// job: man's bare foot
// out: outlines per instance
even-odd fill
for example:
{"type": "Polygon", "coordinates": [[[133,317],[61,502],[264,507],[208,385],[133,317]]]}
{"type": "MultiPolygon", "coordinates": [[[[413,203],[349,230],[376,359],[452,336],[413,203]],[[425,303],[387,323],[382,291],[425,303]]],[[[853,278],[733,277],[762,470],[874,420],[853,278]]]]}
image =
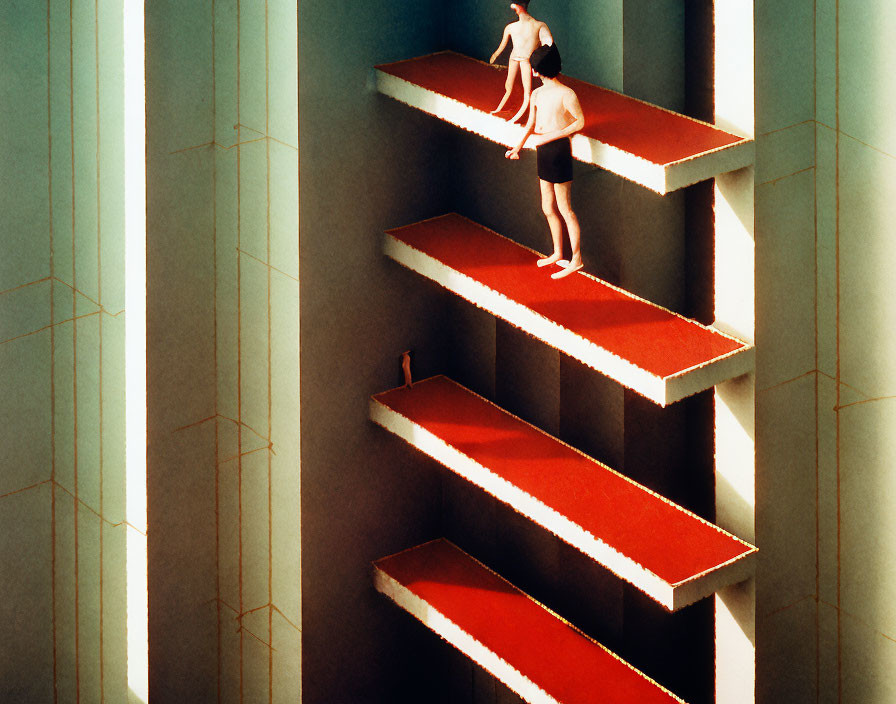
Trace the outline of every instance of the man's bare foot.
{"type": "Polygon", "coordinates": [[[543,267],[548,266],[557,262],[560,260],[562,255],[559,253],[555,253],[548,257],[537,259],[537,267],[543,267]]]}
{"type": "Polygon", "coordinates": [[[557,280],[565,277],[583,268],[583,264],[581,260],[572,260],[561,270],[551,275],[551,278],[557,280]]]}

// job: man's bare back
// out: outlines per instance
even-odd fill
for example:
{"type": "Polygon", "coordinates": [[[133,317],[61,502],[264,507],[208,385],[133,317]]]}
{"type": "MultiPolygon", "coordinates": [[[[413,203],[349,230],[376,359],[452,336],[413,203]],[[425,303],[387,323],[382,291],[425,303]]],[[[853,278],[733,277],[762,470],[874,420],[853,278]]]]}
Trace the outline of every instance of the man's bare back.
{"type": "Polygon", "coordinates": [[[498,106],[491,114],[499,113],[504,107],[511,95],[516,76],[520,76],[524,94],[523,104],[510,121],[514,122],[525,114],[530,102],[532,76],[529,60],[533,52],[541,45],[553,45],[553,38],[546,24],[527,14],[528,2],[521,0],[510,5],[517,14],[519,19],[505,27],[500,45],[490,58],[490,63],[494,63],[497,58],[504,50],[509,42],[512,46],[505,86],[505,93],[498,106]]]}
{"type": "Polygon", "coordinates": [[[533,51],[543,43],[550,43],[551,35],[545,23],[537,20],[530,15],[523,15],[515,22],[508,25],[505,31],[512,41],[511,60],[518,60],[529,59],[533,51]],[[546,32],[546,37],[541,33],[546,32]],[[546,38],[549,41],[541,41],[546,38]]]}

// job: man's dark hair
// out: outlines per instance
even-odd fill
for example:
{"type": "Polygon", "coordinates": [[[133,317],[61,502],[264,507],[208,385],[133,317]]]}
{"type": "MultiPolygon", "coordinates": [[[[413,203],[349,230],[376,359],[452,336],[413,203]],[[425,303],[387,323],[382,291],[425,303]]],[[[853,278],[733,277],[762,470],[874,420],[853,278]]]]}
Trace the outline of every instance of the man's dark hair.
{"type": "Polygon", "coordinates": [[[513,4],[515,4],[521,7],[525,10],[527,11],[530,3],[530,0],[513,0],[513,4]]]}
{"type": "Polygon", "coordinates": [[[562,68],[562,64],[560,54],[554,43],[549,46],[543,45],[537,48],[532,54],[530,58],[530,63],[533,69],[540,75],[547,78],[553,78],[560,74],[562,68]]]}

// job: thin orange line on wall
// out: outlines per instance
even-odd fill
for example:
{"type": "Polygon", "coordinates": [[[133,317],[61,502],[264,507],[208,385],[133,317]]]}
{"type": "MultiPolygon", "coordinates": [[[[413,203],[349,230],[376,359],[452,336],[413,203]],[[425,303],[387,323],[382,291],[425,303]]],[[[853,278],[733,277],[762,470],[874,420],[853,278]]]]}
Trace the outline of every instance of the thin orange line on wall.
{"type": "Polygon", "coordinates": [[[841,612],[846,616],[854,620],[874,633],[890,641],[896,642],[896,637],[887,634],[877,629],[870,623],[849,610],[839,608],[834,604],[832,604],[824,600],[819,600],[820,603],[835,609],[841,612]]]}
{"type": "MultiPolygon", "coordinates": [[[[213,316],[214,341],[213,360],[214,368],[215,448],[214,452],[215,460],[215,527],[216,627],[216,646],[217,650],[216,669],[216,682],[217,702],[220,704],[222,699],[223,653],[221,619],[221,607],[223,603],[221,598],[220,547],[220,486],[219,425],[216,418],[220,411],[218,355],[219,336],[218,319],[218,303],[217,212],[217,164],[213,170],[213,316]]],[[[212,97],[213,133],[215,143],[217,139],[216,26],[216,0],[212,0],[211,9],[212,97]]]]}
{"type": "Polygon", "coordinates": [[[244,124],[239,124],[238,126],[259,134],[265,139],[277,143],[294,151],[298,151],[298,147],[283,141],[261,131],[244,124]]]}
{"type": "MultiPolygon", "coordinates": [[[[95,28],[95,88],[96,134],[96,184],[97,236],[97,299],[102,302],[102,227],[101,188],[102,181],[101,166],[101,127],[99,41],[99,13],[98,0],[94,0],[95,28]]],[[[103,383],[103,317],[100,315],[98,330],[98,413],[99,435],[98,440],[99,458],[98,462],[99,482],[99,515],[104,514],[104,416],[103,383]]],[[[104,632],[105,628],[104,609],[104,522],[100,520],[99,529],[99,672],[100,703],[105,704],[105,694],[104,679],[105,671],[104,632]]]]}
{"type": "Polygon", "coordinates": [[[269,269],[285,276],[298,283],[299,279],[256,257],[247,251],[237,248],[237,251],[242,254],[265,266],[269,269]]]}
{"type": "Polygon", "coordinates": [[[73,499],[76,503],[76,507],[82,507],[94,515],[104,523],[110,527],[117,527],[123,525],[131,525],[124,521],[114,523],[105,517],[96,509],[92,507],[69,489],[56,480],[49,480],[61,491],[73,499]]]}
{"type": "MultiPolygon", "coordinates": [[[[48,281],[53,277],[48,276],[37,280],[16,286],[6,290],[0,291],[0,296],[1,296],[29,287],[33,286],[40,283],[48,281]]],[[[52,218],[51,220],[51,235],[52,233],[52,218]]]]}
{"type": "Polygon", "coordinates": [[[842,135],[855,142],[891,159],[896,159],[896,155],[890,153],[861,140],[854,136],[848,133],[840,131],[838,126],[837,132],[842,135]]]}
{"type": "Polygon", "coordinates": [[[277,650],[269,643],[265,641],[250,630],[244,626],[240,626],[237,630],[241,633],[246,633],[271,651],[277,650]]]}
{"type": "MultiPolygon", "coordinates": [[[[267,384],[268,437],[272,437],[272,361],[271,276],[271,175],[270,140],[265,140],[266,164],[266,263],[267,311],[267,384]]],[[[272,453],[267,454],[268,504],[268,602],[273,603],[273,520],[272,497],[272,453]]],[[[268,0],[265,0],[265,134],[270,133],[269,115],[270,111],[269,76],[270,57],[269,48],[269,27],[268,0]]],[[[273,704],[273,611],[268,609],[268,640],[272,644],[268,656],[269,704],[273,704]]]]}
{"type": "MultiPolygon", "coordinates": [[[[242,424],[242,355],[241,258],[237,257],[237,421],[242,424]]],[[[239,610],[240,614],[244,609],[243,594],[243,552],[242,475],[242,459],[240,456],[237,460],[238,468],[238,578],[239,610]]],[[[237,125],[240,121],[241,93],[241,1],[236,1],[236,50],[237,60],[236,83],[236,101],[237,125]]],[[[241,146],[241,132],[237,128],[237,149],[236,154],[237,184],[236,216],[237,236],[237,246],[241,247],[241,146]]],[[[244,641],[243,630],[240,628],[239,677],[239,703],[243,704],[244,700],[243,688],[244,684],[244,641]]],[[[237,433],[238,454],[242,455],[242,433],[237,433]]]]}
{"type": "MultiPolygon", "coordinates": [[[[835,280],[836,304],[836,407],[841,406],[841,352],[840,348],[841,334],[840,322],[841,292],[840,269],[840,127],[839,105],[840,99],[839,25],[840,13],[840,0],[835,0],[835,7],[835,195],[836,212],[835,227],[835,280]]],[[[838,702],[843,703],[842,673],[842,629],[841,600],[841,529],[841,485],[840,468],[841,446],[841,425],[839,411],[835,414],[836,452],[836,509],[837,531],[836,559],[837,563],[836,582],[837,614],[837,682],[838,702]]]]}
{"type": "Polygon", "coordinates": [[[272,611],[276,612],[287,624],[300,633],[302,632],[302,629],[285,615],[276,605],[272,604],[271,607],[272,611]]]}
{"type": "Polygon", "coordinates": [[[808,124],[814,124],[816,120],[812,119],[805,120],[761,133],[757,134],[755,138],[758,140],[759,138],[782,132],[797,127],[808,124]]]}
{"type": "Polygon", "coordinates": [[[231,145],[224,145],[215,140],[169,152],[169,155],[179,154],[203,148],[215,146],[224,151],[228,151],[234,148],[261,141],[266,138],[260,138],[243,141],[239,141],[231,145]]]}
{"type": "Polygon", "coordinates": [[[0,500],[34,489],[49,483],[53,481],[52,479],[48,479],[10,492],[0,495],[0,500]]]}
{"type": "MultiPolygon", "coordinates": [[[[80,704],[80,604],[79,581],[79,563],[78,478],[78,367],[77,322],[73,320],[72,339],[73,438],[73,468],[75,499],[73,506],[74,558],[75,666],[75,704],[80,704]]],[[[69,2],[69,87],[71,182],[72,236],[72,286],[77,287],[76,249],[77,229],[75,136],[74,113],[73,2],[69,2]]],[[[76,297],[72,299],[72,316],[76,316],[76,297]]]]}
{"type": "MultiPolygon", "coordinates": [[[[32,336],[47,330],[53,330],[54,328],[73,321],[95,316],[101,315],[102,311],[97,311],[91,313],[85,314],[71,318],[68,318],[49,325],[44,326],[36,330],[26,333],[4,340],[0,341],[0,345],[4,345],[28,337],[32,336]]],[[[118,314],[110,316],[115,318],[118,314]]]]}
{"type": "MultiPolygon", "coordinates": [[[[870,394],[856,387],[841,380],[839,383],[839,385],[849,389],[865,397],[865,398],[869,398],[870,394]]],[[[836,377],[826,373],[822,370],[818,370],[818,373],[837,383],[836,377]]]]}
{"type": "Polygon", "coordinates": [[[93,298],[86,293],[76,288],[71,284],[52,275],[51,279],[55,282],[67,287],[75,293],[81,296],[98,307],[102,310],[108,312],[99,301],[93,298]]]}
{"type": "MultiPolygon", "coordinates": [[[[815,680],[816,701],[820,698],[821,684],[821,663],[820,608],[818,602],[821,589],[821,554],[820,489],[821,473],[820,469],[819,406],[819,392],[820,380],[816,372],[814,388],[815,424],[815,579],[815,680]]],[[[814,346],[815,370],[819,369],[819,287],[818,283],[819,273],[818,259],[819,253],[818,216],[818,131],[813,119],[813,162],[816,167],[813,176],[814,283],[814,346]]],[[[813,106],[817,112],[817,6],[813,3],[813,106]]]]}
{"type": "Polygon", "coordinates": [[[274,446],[269,439],[249,425],[238,420],[221,414],[216,414],[177,428],[171,432],[178,432],[196,427],[203,424],[216,419],[226,420],[242,428],[245,428],[255,434],[258,438],[267,442],[272,447],[274,446]]]}
{"type": "Polygon", "coordinates": [[[265,447],[261,447],[228,457],[215,464],[222,466],[234,460],[239,459],[263,451],[267,451],[272,455],[276,455],[271,444],[265,447]]]}
{"type": "MultiPolygon", "coordinates": [[[[53,213],[52,124],[51,83],[51,27],[50,0],[47,0],[46,12],[47,52],[47,128],[48,150],[48,225],[50,268],[50,277],[55,276],[54,239],[55,234],[53,213]]],[[[51,602],[53,666],[53,703],[58,704],[58,660],[57,627],[56,570],[56,531],[55,486],[51,484],[51,602]]],[[[55,391],[55,312],[51,284],[50,301],[50,410],[51,480],[56,480],[56,445],[55,428],[56,414],[55,391]]]]}
{"type": "Polygon", "coordinates": [[[869,403],[883,401],[896,399],[896,395],[885,396],[872,398],[868,398],[863,400],[835,406],[834,410],[838,411],[856,406],[867,404],[869,403]]]}
{"type": "Polygon", "coordinates": [[[218,605],[223,606],[230,610],[234,612],[234,614],[238,614],[237,609],[224,600],[216,597],[207,601],[202,604],[205,605],[215,602],[217,602],[218,605]]]}
{"type": "Polygon", "coordinates": [[[775,185],[783,180],[806,172],[815,170],[817,166],[813,165],[791,173],[786,174],[767,181],[761,182],[756,184],[757,188],[761,186],[770,185],[775,185]]]}
{"type": "Polygon", "coordinates": [[[819,373],[819,369],[813,369],[797,376],[774,384],[757,390],[757,394],[776,389],[794,382],[811,375],[819,373]]]}

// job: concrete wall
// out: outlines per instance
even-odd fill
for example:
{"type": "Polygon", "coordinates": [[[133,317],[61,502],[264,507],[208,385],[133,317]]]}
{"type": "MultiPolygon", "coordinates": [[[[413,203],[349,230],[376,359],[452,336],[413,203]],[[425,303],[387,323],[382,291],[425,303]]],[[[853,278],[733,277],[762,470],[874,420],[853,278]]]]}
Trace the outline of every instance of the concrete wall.
{"type": "Polygon", "coordinates": [[[896,620],[893,608],[896,579],[893,555],[893,501],[896,496],[894,429],[896,425],[896,368],[889,350],[895,316],[892,289],[896,253],[892,236],[893,194],[896,183],[896,128],[892,119],[896,88],[890,79],[896,59],[889,41],[896,19],[892,5],[881,0],[850,4],[816,0],[815,88],[817,331],[816,393],[817,397],[819,520],[818,548],[819,702],[888,702],[896,698],[896,620]]]}
{"type": "MultiPolygon", "coordinates": [[[[405,447],[366,420],[366,396],[400,383],[398,354],[411,347],[417,377],[442,371],[699,512],[711,515],[711,403],[704,395],[661,411],[390,263],[380,253],[381,230],[455,209],[538,249],[547,245],[531,160],[507,163],[501,149],[389,101],[370,89],[371,65],[449,47],[486,58],[512,15],[503,5],[373,2],[349,9],[321,0],[303,1],[298,29],[295,3],[162,2],[147,4],[150,659],[152,701],[420,701],[514,701],[511,694],[372,593],[369,561],[444,533],[693,702],[711,697],[712,617],[704,603],[670,618],[572,550],[405,447]],[[302,182],[298,184],[297,102],[301,102],[302,182]],[[303,204],[299,246],[296,198],[303,204]]],[[[879,703],[893,701],[896,627],[892,607],[893,392],[890,200],[895,186],[891,30],[896,16],[884,0],[849,5],[828,0],[784,3],[756,2],[756,539],[761,549],[756,613],[757,701],[879,703]]],[[[0,699],[15,701],[126,701],[124,466],[124,325],[121,17],[117,2],[12,1],[0,9],[0,160],[8,165],[0,192],[0,354],[6,392],[0,402],[0,510],[4,643],[0,651],[0,699]]],[[[580,168],[574,190],[590,270],[649,298],[705,319],[712,316],[706,186],[662,198],[601,172],[580,168]]],[[[707,11],[700,3],[604,1],[532,7],[551,24],[571,74],[708,118],[707,11]]]]}
{"type": "Polygon", "coordinates": [[[303,698],[308,703],[345,702],[426,701],[437,694],[439,658],[432,650],[444,647],[371,587],[371,561],[440,535],[440,472],[406,445],[367,420],[367,397],[401,383],[399,356],[411,348],[413,373],[419,378],[444,371],[451,338],[444,321],[450,296],[382,256],[382,230],[450,211],[453,185],[447,155],[453,136],[450,128],[376,93],[371,84],[372,66],[443,48],[442,3],[380,0],[358,4],[308,0],[300,6],[300,58],[301,224],[302,590],[303,698]]]}
{"type": "Polygon", "coordinates": [[[297,16],[294,2],[244,3],[216,0],[199,3],[160,2],[147,5],[148,255],[147,271],[149,456],[148,476],[149,548],[150,694],[152,701],[294,701],[301,696],[301,636],[298,366],[299,357],[297,16]]]}
{"type": "Polygon", "coordinates": [[[5,2],[0,10],[0,117],[0,160],[4,165],[0,197],[0,353],[4,390],[0,397],[0,581],[0,623],[5,636],[0,651],[0,699],[7,701],[126,701],[127,693],[125,613],[124,306],[122,9],[116,2],[5,2]]]}
{"type": "Polygon", "coordinates": [[[891,294],[893,248],[889,225],[894,182],[892,51],[886,38],[896,18],[888,2],[846,4],[820,0],[788,4],[757,4],[757,295],[758,388],[757,411],[759,540],[762,553],[757,623],[759,701],[884,703],[894,699],[895,629],[891,615],[894,581],[891,552],[894,448],[890,438],[894,426],[892,356],[887,353],[894,313],[891,294]]]}

